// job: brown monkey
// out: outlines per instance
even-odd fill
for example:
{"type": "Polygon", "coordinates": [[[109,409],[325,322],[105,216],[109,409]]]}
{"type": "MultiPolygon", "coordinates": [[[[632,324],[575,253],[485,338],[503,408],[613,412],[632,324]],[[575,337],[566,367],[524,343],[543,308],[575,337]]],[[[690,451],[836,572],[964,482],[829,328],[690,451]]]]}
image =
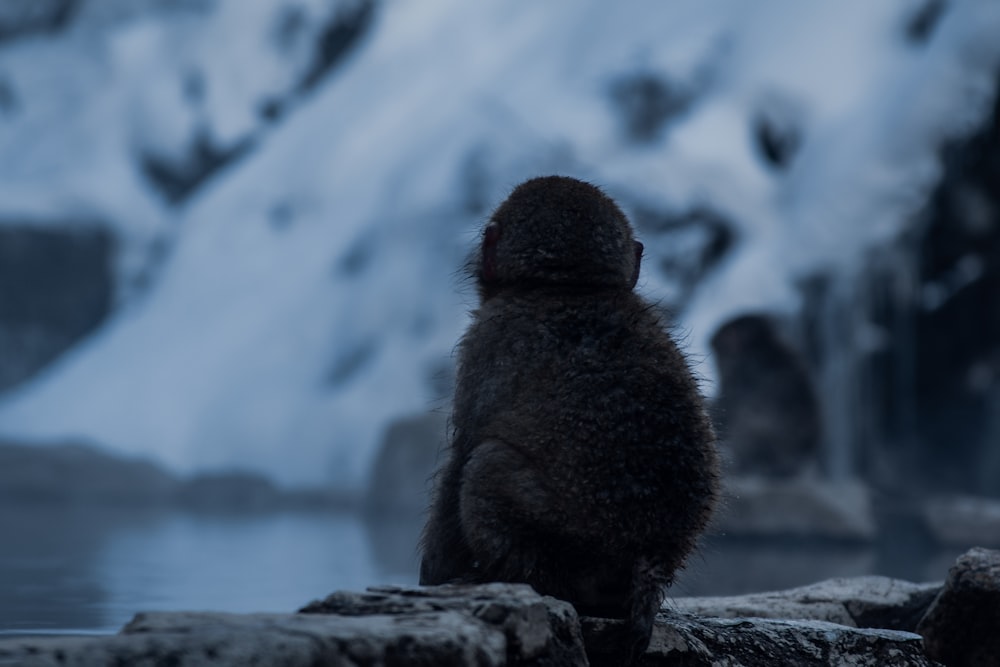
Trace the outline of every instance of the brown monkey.
{"type": "Polygon", "coordinates": [[[530,180],[517,187],[486,224],[479,256],[471,263],[482,302],[460,344],[449,458],[440,472],[422,542],[421,584],[500,581],[529,583],[539,592],[571,601],[582,614],[627,617],[627,650],[631,661],[646,649],[665,588],[693,548],[717,500],[718,466],[713,432],[689,368],[652,307],[634,292],[643,246],[634,240],[631,226],[617,205],[596,187],[574,179],[554,176],[530,180]]]}

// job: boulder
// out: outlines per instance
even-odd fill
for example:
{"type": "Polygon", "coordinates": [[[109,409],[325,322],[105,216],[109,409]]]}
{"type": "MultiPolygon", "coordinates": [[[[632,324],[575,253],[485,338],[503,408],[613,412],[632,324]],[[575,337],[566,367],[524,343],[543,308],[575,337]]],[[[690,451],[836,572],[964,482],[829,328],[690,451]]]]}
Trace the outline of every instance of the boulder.
{"type": "Polygon", "coordinates": [[[747,476],[726,479],[723,505],[713,527],[715,531],[732,536],[759,537],[806,537],[845,541],[866,542],[873,540],[877,532],[868,489],[858,481],[834,482],[803,476],[785,480],[776,480],[747,476]]]}
{"type": "MultiPolygon", "coordinates": [[[[935,664],[923,654],[920,636],[912,633],[888,630],[852,628],[828,622],[753,618],[718,619],[662,612],[657,619],[649,649],[641,661],[643,667],[689,667],[771,667],[775,665],[816,666],[929,667],[935,664]]],[[[581,622],[585,641],[589,651],[591,667],[601,667],[621,664],[613,655],[604,654],[601,649],[610,643],[621,622],[607,619],[583,618],[581,622]]]]}
{"type": "Polygon", "coordinates": [[[25,667],[88,667],[102,665],[171,665],[175,667],[274,665],[310,667],[321,664],[340,665],[384,664],[440,666],[504,665],[504,636],[485,625],[472,623],[461,613],[444,611],[405,617],[382,615],[349,618],[317,615],[196,613],[140,614],[117,636],[96,638],[25,639],[0,641],[0,664],[16,664],[25,667]]]}
{"type": "Polygon", "coordinates": [[[919,623],[917,630],[924,638],[925,650],[930,657],[951,667],[983,667],[1000,665],[1000,551],[980,548],[973,548],[958,558],[949,572],[943,589],[919,623]]]}
{"type": "Polygon", "coordinates": [[[79,4],[79,0],[33,0],[0,3],[0,42],[27,36],[41,32],[54,32],[64,27],[79,4]]]}
{"type": "Polygon", "coordinates": [[[8,389],[28,379],[100,325],[112,311],[116,292],[115,277],[117,242],[105,222],[86,219],[55,219],[35,220],[0,212],[0,392],[8,389]]]}
{"type": "Polygon", "coordinates": [[[125,507],[159,507],[168,505],[172,500],[176,482],[170,474],[149,460],[116,457],[90,445],[81,443],[25,444],[0,441],[0,503],[18,506],[31,504],[54,505],[125,507]]]}
{"type": "Polygon", "coordinates": [[[924,517],[928,528],[933,538],[939,543],[966,548],[975,545],[991,547],[1000,547],[1000,500],[988,498],[964,496],[945,497],[941,496],[929,500],[924,509],[924,517]]]}
{"type": "Polygon", "coordinates": [[[587,665],[576,612],[570,604],[553,598],[540,596],[529,586],[517,584],[486,584],[477,586],[444,586],[420,588],[383,587],[371,588],[365,593],[340,592],[308,605],[300,611],[305,614],[332,614],[349,617],[379,615],[407,617],[439,614],[446,611],[461,613],[468,623],[490,629],[496,637],[493,646],[499,646],[499,653],[486,664],[523,665],[587,665]]]}
{"type": "Polygon", "coordinates": [[[737,618],[746,617],[780,619],[821,620],[851,627],[888,629],[914,632],[918,622],[941,589],[941,583],[918,584],[880,576],[865,576],[852,578],[836,578],[788,590],[735,596],[676,598],[668,601],[667,606],[677,612],[724,618],[737,618]]]}
{"type": "Polygon", "coordinates": [[[399,419],[389,426],[381,443],[374,466],[365,502],[366,513],[380,517],[391,516],[411,518],[420,517],[428,505],[429,481],[437,465],[439,453],[446,438],[446,416],[439,412],[428,413],[399,419]]]}
{"type": "MultiPolygon", "coordinates": [[[[622,629],[622,620],[578,617],[571,604],[535,593],[529,586],[512,584],[490,584],[473,586],[377,587],[362,593],[340,592],[306,606],[299,614],[141,613],[117,635],[109,637],[68,638],[36,637],[0,640],[0,664],[77,666],[133,664],[169,664],[178,667],[201,665],[464,665],[594,665],[618,665],[621,659],[613,650],[622,629]]],[[[895,630],[861,628],[818,620],[795,620],[753,617],[710,618],[674,609],[659,613],[649,649],[640,665],[770,666],[777,664],[814,665],[930,666],[919,635],[895,630]]],[[[818,585],[817,596],[845,601],[841,610],[856,601],[865,610],[883,604],[908,606],[916,589],[899,585],[902,595],[886,582],[870,583],[866,593],[848,593],[846,585],[818,585]]],[[[809,613],[806,589],[789,592],[801,607],[786,607],[790,613],[809,613]]],[[[838,618],[857,623],[860,614],[856,610],[838,618]]],[[[827,604],[831,617],[841,612],[827,604]]]]}

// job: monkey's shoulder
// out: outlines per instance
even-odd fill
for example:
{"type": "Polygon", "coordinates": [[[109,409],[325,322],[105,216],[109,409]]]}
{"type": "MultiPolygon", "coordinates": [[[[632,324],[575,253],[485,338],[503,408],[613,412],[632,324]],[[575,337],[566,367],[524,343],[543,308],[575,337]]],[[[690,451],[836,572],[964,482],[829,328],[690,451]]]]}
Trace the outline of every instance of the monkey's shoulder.
{"type": "Polygon", "coordinates": [[[678,372],[685,362],[656,309],[631,292],[623,292],[606,295],[531,295],[522,298],[492,299],[475,312],[473,322],[462,342],[462,351],[479,357],[485,356],[515,362],[521,367],[534,364],[571,366],[578,371],[604,369],[622,372],[633,366],[635,370],[678,372]]]}

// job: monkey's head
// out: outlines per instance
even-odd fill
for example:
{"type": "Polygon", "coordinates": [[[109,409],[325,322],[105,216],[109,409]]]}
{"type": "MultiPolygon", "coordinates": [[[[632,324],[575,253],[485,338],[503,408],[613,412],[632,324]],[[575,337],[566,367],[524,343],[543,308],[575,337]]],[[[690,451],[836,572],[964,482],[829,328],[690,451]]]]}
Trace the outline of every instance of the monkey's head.
{"type": "Polygon", "coordinates": [[[569,177],[549,176],[531,179],[518,186],[496,210],[484,230],[476,271],[481,295],[485,300],[506,287],[528,288],[542,286],[606,287],[632,289],[638,278],[643,245],[635,240],[628,220],[613,200],[593,185],[569,177]]]}

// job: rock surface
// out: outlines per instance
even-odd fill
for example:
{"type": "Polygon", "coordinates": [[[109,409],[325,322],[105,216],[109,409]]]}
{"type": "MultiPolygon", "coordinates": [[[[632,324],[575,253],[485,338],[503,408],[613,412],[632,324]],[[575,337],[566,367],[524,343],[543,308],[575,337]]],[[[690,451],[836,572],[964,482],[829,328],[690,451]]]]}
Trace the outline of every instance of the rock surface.
{"type": "Polygon", "coordinates": [[[919,584],[878,576],[865,577],[832,579],[788,590],[728,597],[675,598],[667,602],[667,607],[675,611],[709,617],[730,618],[750,617],[759,618],[813,620],[825,621],[858,628],[876,628],[915,632],[918,622],[941,589],[938,583],[919,584]]]}
{"type": "Polygon", "coordinates": [[[397,420],[388,428],[379,448],[365,502],[366,513],[381,516],[420,517],[428,506],[429,481],[435,470],[439,454],[446,439],[447,419],[443,412],[430,412],[397,420]]]}
{"type": "Polygon", "coordinates": [[[748,476],[726,479],[723,505],[713,530],[729,535],[753,537],[815,537],[837,540],[866,542],[876,538],[876,529],[869,493],[863,484],[855,482],[834,483],[804,476],[786,480],[774,480],[748,476]]]}
{"type": "Polygon", "coordinates": [[[1000,665],[1000,551],[974,548],[962,555],[950,570],[943,589],[919,624],[918,630],[924,638],[927,654],[950,667],[984,667],[1000,665]]]}
{"type": "MultiPolygon", "coordinates": [[[[99,326],[111,312],[115,296],[114,276],[117,244],[103,221],[86,219],[32,220],[0,211],[0,392],[12,387],[31,376],[99,326]]],[[[0,15],[0,35],[4,29],[0,15]]]]}
{"type": "Polygon", "coordinates": [[[294,509],[298,510],[345,509],[355,503],[354,498],[325,489],[286,490],[278,487],[259,474],[234,470],[206,473],[188,478],[180,478],[154,461],[140,458],[119,456],[89,444],[73,442],[25,444],[0,440],[0,505],[10,507],[45,507],[159,509],[173,508],[191,511],[258,512],[294,509]]]}
{"type": "MultiPolygon", "coordinates": [[[[924,655],[920,636],[912,633],[888,630],[850,628],[829,622],[748,618],[721,619],[662,613],[658,617],[649,649],[641,662],[644,666],[762,667],[776,665],[821,666],[921,667],[935,664],[924,655]]],[[[594,667],[619,664],[613,656],[601,654],[600,647],[607,645],[619,622],[605,619],[584,618],[581,623],[588,648],[592,648],[590,664],[594,667]]]]}
{"type": "Polygon", "coordinates": [[[928,528],[934,539],[943,544],[965,547],[976,545],[992,547],[1000,547],[1000,500],[982,497],[956,496],[958,497],[937,497],[928,501],[924,509],[924,517],[928,528]]]}
{"type": "MultiPolygon", "coordinates": [[[[477,586],[445,586],[422,588],[378,587],[363,593],[340,592],[308,605],[299,614],[141,613],[116,636],[96,638],[29,638],[0,640],[0,663],[32,666],[149,665],[197,666],[202,665],[466,665],[618,665],[618,657],[612,652],[622,621],[579,617],[569,603],[538,595],[525,585],[489,584],[477,586]]],[[[768,666],[777,664],[816,665],[930,666],[919,635],[894,630],[856,628],[824,621],[763,618],[709,618],[672,609],[659,614],[650,647],[640,665],[768,666]]],[[[885,580],[817,584],[813,591],[832,610],[831,599],[862,610],[897,604],[906,606],[927,587],[885,580]]],[[[788,592],[788,613],[810,613],[807,587],[788,592]]],[[[858,623],[858,609],[838,617],[858,623]]],[[[751,601],[730,605],[753,610],[751,601]]]]}

